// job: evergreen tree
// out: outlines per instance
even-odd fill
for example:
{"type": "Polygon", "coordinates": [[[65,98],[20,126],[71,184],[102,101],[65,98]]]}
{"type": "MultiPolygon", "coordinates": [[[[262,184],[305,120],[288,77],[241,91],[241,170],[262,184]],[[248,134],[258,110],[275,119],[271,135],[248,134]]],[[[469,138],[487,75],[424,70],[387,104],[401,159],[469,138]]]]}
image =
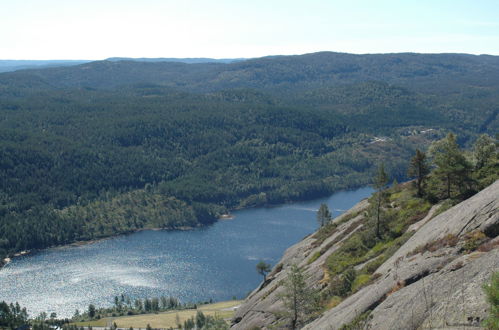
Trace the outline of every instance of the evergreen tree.
{"type": "Polygon", "coordinates": [[[90,318],[94,318],[95,317],[96,309],[94,305],[92,304],[91,303],[88,307],[88,314],[90,318]]]}
{"type": "Polygon", "coordinates": [[[444,183],[445,185],[446,198],[450,198],[452,187],[455,186],[462,189],[466,182],[469,181],[469,172],[471,167],[458,145],[454,134],[450,133],[443,139],[435,142],[431,145],[430,150],[434,162],[437,167],[434,172],[435,177],[444,183]]]}
{"type": "Polygon", "coordinates": [[[152,298],[151,303],[151,307],[152,311],[156,311],[155,312],[159,311],[159,299],[157,298],[152,298]]]}
{"type": "Polygon", "coordinates": [[[430,168],[427,162],[426,154],[418,149],[417,148],[415,156],[411,159],[410,164],[408,171],[408,175],[416,178],[417,194],[421,198],[423,194],[422,186],[426,177],[430,173],[430,168]]]}
{"type": "Polygon", "coordinates": [[[196,325],[198,329],[202,329],[206,322],[206,317],[201,311],[197,311],[196,318],[196,325]]]}
{"type": "Polygon", "coordinates": [[[116,295],[114,298],[114,303],[116,308],[118,308],[120,304],[119,299],[118,295],[117,297],[116,295]]]}
{"type": "Polygon", "coordinates": [[[285,291],[282,296],[286,309],[287,309],[285,313],[290,320],[290,325],[291,329],[296,329],[312,316],[310,315],[318,310],[317,297],[316,292],[308,288],[307,288],[303,272],[298,266],[292,265],[285,281],[284,285],[285,291]]]}
{"type": "Polygon", "coordinates": [[[22,325],[26,323],[28,319],[28,315],[25,308],[21,308],[19,304],[14,305],[11,303],[10,305],[3,301],[0,304],[0,329],[15,329],[22,325]]]}
{"type": "Polygon", "coordinates": [[[179,301],[174,297],[170,296],[169,299],[169,303],[168,301],[169,308],[174,308],[178,306],[179,305],[179,301]]]}
{"type": "Polygon", "coordinates": [[[135,310],[136,308],[139,312],[140,311],[143,309],[143,304],[141,299],[136,299],[134,303],[135,307],[135,310]]]}
{"type": "Polygon", "coordinates": [[[151,311],[152,309],[152,301],[150,299],[146,298],[144,302],[144,310],[147,311],[151,311]]]}
{"type": "Polygon", "coordinates": [[[184,329],[186,330],[190,330],[195,328],[195,323],[193,319],[194,318],[190,318],[184,321],[184,329]]]}
{"type": "Polygon", "coordinates": [[[332,216],[327,205],[323,203],[322,203],[319,208],[318,212],[317,213],[317,220],[319,224],[321,227],[328,223],[330,221],[331,221],[332,216]]]}
{"type": "Polygon", "coordinates": [[[494,158],[497,153],[496,141],[492,138],[486,134],[482,134],[475,142],[473,146],[473,155],[475,162],[475,169],[479,170],[480,169],[487,165],[490,160],[494,158]]]}
{"type": "Polygon", "coordinates": [[[161,296],[161,308],[164,310],[168,309],[170,307],[168,303],[168,299],[164,296],[161,296]]]}
{"type": "Polygon", "coordinates": [[[271,271],[271,265],[261,260],[261,262],[260,260],[256,266],[256,269],[259,274],[263,276],[263,280],[265,283],[266,278],[266,274],[271,271]]]}

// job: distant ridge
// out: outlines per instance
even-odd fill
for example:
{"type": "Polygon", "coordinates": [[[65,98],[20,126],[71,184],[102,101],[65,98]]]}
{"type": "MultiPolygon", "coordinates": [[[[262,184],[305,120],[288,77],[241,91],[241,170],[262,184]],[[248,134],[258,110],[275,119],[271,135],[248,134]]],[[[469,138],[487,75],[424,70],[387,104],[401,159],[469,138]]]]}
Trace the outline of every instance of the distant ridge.
{"type": "Polygon", "coordinates": [[[0,60],[0,72],[10,72],[25,69],[32,69],[53,67],[64,66],[70,66],[82,64],[87,63],[92,61],[90,60],[0,60]]]}
{"type": "Polygon", "coordinates": [[[105,60],[110,61],[125,61],[148,62],[178,62],[191,64],[206,63],[230,63],[243,61],[248,59],[246,58],[227,58],[223,59],[203,58],[139,58],[117,57],[112,57],[105,60]]]}
{"type": "Polygon", "coordinates": [[[151,59],[115,58],[76,65],[26,70],[20,72],[0,75],[0,84],[6,83],[7,78],[9,89],[17,88],[26,83],[32,84],[42,82],[56,88],[87,87],[101,89],[111,89],[145,83],[180,89],[191,92],[212,92],[221,90],[238,88],[263,90],[267,93],[278,93],[294,98],[308,90],[302,97],[318,100],[309,93],[320,95],[324,98],[331,98],[330,88],[374,81],[381,82],[412,90],[416,92],[433,93],[437,91],[446,95],[476,88],[496,88],[499,84],[499,56],[479,56],[463,54],[419,54],[411,53],[362,55],[328,52],[319,52],[310,54],[289,56],[274,56],[244,60],[195,58],[185,59],[151,59]],[[197,65],[188,65],[188,61],[197,65]]]}
{"type": "MultiPolygon", "coordinates": [[[[5,72],[10,72],[27,69],[39,69],[55,67],[73,66],[93,62],[93,60],[0,60],[0,73],[5,72]]],[[[191,64],[218,63],[225,63],[225,64],[244,61],[247,58],[226,58],[222,59],[204,58],[139,58],[117,57],[110,57],[104,61],[117,62],[122,61],[145,62],[155,63],[160,62],[175,62],[191,64]]]]}

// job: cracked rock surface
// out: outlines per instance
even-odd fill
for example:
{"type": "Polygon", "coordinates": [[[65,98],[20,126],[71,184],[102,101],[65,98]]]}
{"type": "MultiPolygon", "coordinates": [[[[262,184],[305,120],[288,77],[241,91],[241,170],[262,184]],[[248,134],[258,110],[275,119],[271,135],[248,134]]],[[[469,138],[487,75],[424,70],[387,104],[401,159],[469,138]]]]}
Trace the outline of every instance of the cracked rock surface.
{"type": "MultiPolygon", "coordinates": [[[[370,312],[368,320],[362,326],[367,329],[448,329],[478,326],[487,314],[488,308],[482,286],[499,267],[499,197],[499,180],[476,195],[444,212],[413,227],[415,234],[376,270],[378,279],[373,283],[361,289],[307,325],[303,329],[338,329],[365,312],[370,312]],[[472,233],[478,231],[484,233],[491,239],[487,246],[471,253],[465,251],[466,241],[472,233]],[[453,238],[453,244],[445,244],[449,237],[453,238]],[[428,246],[439,246],[435,250],[428,246]]],[[[358,229],[355,224],[359,216],[369,205],[366,199],[334,221],[352,218],[340,225],[335,233],[318,246],[311,235],[288,249],[282,259],[274,268],[265,283],[251,293],[235,314],[232,329],[275,328],[281,322],[279,312],[284,309],[279,296],[283,289],[281,285],[291,264],[296,264],[304,269],[308,287],[320,287],[325,275],[323,267],[325,259],[339,247],[342,241],[358,229]],[[318,251],[323,251],[322,255],[312,262],[308,259],[318,251]]]]}

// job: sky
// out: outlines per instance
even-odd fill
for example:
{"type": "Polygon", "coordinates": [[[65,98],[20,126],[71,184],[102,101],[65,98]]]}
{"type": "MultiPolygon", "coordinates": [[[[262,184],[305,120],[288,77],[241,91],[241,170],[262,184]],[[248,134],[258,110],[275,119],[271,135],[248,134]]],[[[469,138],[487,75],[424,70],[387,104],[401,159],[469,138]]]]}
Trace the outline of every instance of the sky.
{"type": "Polygon", "coordinates": [[[290,0],[123,0],[0,0],[0,59],[80,59],[95,60],[113,57],[186,57],[241,58],[309,53],[319,51],[329,51],[355,53],[388,53],[395,52],[499,54],[499,0],[304,0],[300,1],[290,0]]]}

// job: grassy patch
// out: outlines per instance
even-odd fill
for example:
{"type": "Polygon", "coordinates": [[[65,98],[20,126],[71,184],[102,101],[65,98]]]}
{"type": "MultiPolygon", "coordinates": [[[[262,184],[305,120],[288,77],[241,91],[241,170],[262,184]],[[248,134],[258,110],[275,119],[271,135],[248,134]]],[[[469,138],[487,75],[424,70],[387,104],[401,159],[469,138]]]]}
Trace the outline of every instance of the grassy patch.
{"type": "Polygon", "coordinates": [[[103,318],[98,320],[74,323],[78,326],[84,326],[105,327],[115,322],[119,327],[130,328],[128,327],[139,328],[146,328],[147,324],[150,324],[152,328],[163,328],[176,327],[179,320],[181,325],[186,320],[196,316],[197,311],[201,311],[206,315],[214,316],[226,319],[227,318],[231,318],[234,314],[233,307],[240,305],[242,301],[235,301],[221,302],[199,306],[198,309],[180,310],[176,310],[154,314],[144,314],[132,316],[128,316],[109,318],[103,318]]]}
{"type": "Polygon", "coordinates": [[[360,210],[356,212],[352,212],[343,216],[340,220],[341,221],[336,222],[337,225],[340,225],[349,221],[353,219],[359,215],[364,212],[364,210],[360,210]]]}
{"type": "Polygon", "coordinates": [[[72,323],[75,325],[79,327],[82,326],[102,327],[106,327],[108,324],[110,322],[114,319],[112,318],[102,318],[98,320],[86,321],[72,323]]]}
{"type": "Polygon", "coordinates": [[[359,211],[350,213],[343,216],[340,221],[336,222],[330,222],[321,228],[314,234],[313,238],[317,239],[313,243],[314,247],[320,246],[325,240],[334,234],[337,230],[339,225],[343,224],[353,219],[365,211],[361,210],[359,211]]]}
{"type": "Polygon", "coordinates": [[[315,247],[319,246],[328,238],[335,233],[337,229],[337,225],[335,223],[329,222],[329,223],[322,227],[314,234],[313,238],[315,238],[315,240],[312,245],[315,247]]]}
{"type": "Polygon", "coordinates": [[[329,301],[326,305],[326,310],[328,310],[335,307],[341,303],[342,299],[341,297],[337,296],[332,296],[329,301]]]}
{"type": "Polygon", "coordinates": [[[316,260],[322,255],[321,251],[318,251],[314,253],[309,259],[307,263],[307,264],[311,264],[312,263],[316,260]]]}
{"type": "Polygon", "coordinates": [[[357,275],[352,285],[352,292],[356,292],[357,291],[361,288],[369,283],[370,283],[371,277],[369,274],[359,274],[361,275],[357,275]]]}
{"type": "MultiPolygon", "coordinates": [[[[427,201],[415,196],[415,191],[410,187],[406,189],[388,189],[386,193],[386,200],[384,204],[381,217],[382,225],[382,233],[381,238],[376,236],[374,230],[374,219],[365,218],[357,222],[353,228],[349,228],[348,233],[363,223],[363,227],[356,231],[349,237],[344,240],[342,245],[326,259],[326,265],[329,278],[329,284],[326,292],[331,296],[337,296],[346,297],[350,295],[375,280],[374,272],[389,258],[411,237],[413,233],[406,233],[408,227],[426,216],[433,205],[427,201]],[[360,270],[355,270],[355,266],[365,263],[360,270]]],[[[330,304],[328,296],[323,300],[326,306],[330,304]]],[[[335,239],[337,245],[339,240],[335,239]]]]}

